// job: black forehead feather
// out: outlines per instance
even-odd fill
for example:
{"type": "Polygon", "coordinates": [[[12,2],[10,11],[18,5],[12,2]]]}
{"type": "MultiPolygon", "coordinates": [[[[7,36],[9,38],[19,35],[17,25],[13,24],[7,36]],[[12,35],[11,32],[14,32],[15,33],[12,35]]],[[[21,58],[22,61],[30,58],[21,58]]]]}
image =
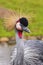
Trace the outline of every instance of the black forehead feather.
{"type": "Polygon", "coordinates": [[[24,25],[26,28],[28,25],[28,21],[25,17],[21,17],[23,18],[20,18],[20,23],[24,25]]]}

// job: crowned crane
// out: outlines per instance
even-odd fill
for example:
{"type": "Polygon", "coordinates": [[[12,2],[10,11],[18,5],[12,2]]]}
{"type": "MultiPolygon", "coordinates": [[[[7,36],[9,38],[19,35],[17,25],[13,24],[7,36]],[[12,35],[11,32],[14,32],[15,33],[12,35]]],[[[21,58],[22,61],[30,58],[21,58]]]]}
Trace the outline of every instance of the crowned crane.
{"type": "Polygon", "coordinates": [[[15,27],[16,33],[16,44],[13,50],[13,52],[11,58],[11,65],[43,65],[43,41],[37,40],[28,40],[24,41],[22,37],[23,30],[24,31],[29,32],[31,31],[27,28],[28,24],[28,20],[24,17],[20,18],[17,22],[15,27]]]}

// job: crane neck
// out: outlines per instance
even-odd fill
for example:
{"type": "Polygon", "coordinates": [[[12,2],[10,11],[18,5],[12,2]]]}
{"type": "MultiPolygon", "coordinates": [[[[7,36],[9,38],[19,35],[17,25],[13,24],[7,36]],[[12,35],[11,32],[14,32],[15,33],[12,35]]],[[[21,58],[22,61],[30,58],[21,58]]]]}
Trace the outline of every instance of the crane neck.
{"type": "Polygon", "coordinates": [[[16,46],[17,50],[16,61],[17,64],[20,65],[22,64],[23,65],[24,55],[24,42],[22,38],[22,32],[20,32],[16,30],[16,46]],[[20,38],[20,36],[21,36],[21,37],[20,38]]]}
{"type": "Polygon", "coordinates": [[[20,40],[21,43],[21,39],[23,42],[22,36],[23,38],[23,35],[21,31],[17,31],[16,29],[16,42],[17,44],[20,40]]]}

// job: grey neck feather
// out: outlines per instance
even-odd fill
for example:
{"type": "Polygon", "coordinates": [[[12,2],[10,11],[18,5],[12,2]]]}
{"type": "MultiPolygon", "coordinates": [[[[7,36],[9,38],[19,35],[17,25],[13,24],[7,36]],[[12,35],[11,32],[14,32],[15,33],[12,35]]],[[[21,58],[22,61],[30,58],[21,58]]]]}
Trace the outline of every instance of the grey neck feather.
{"type": "Polygon", "coordinates": [[[16,29],[16,43],[17,45],[20,41],[21,43],[21,39],[23,39],[18,36],[18,31],[16,29]]]}
{"type": "Polygon", "coordinates": [[[15,63],[15,65],[23,65],[24,55],[24,42],[22,38],[19,38],[18,33],[18,31],[16,31],[16,41],[17,53],[15,63]]]}

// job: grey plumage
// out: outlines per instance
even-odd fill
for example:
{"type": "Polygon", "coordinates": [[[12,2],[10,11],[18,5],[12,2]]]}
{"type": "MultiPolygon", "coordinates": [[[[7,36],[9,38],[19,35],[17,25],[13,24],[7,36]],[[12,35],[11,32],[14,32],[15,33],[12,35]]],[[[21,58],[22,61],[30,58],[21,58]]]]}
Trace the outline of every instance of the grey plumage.
{"type": "MultiPolygon", "coordinates": [[[[24,46],[23,49],[24,49],[23,64],[21,63],[21,65],[43,65],[43,41],[40,41],[40,40],[28,40],[24,42],[24,46]]],[[[13,51],[13,55],[12,55],[12,64],[14,62],[14,65],[15,65],[16,58],[17,58],[16,55],[17,55],[17,47],[15,46],[13,51]]],[[[20,62],[22,62],[21,59],[20,62]]],[[[20,58],[20,55],[19,55],[20,58]]],[[[23,52],[22,52],[23,53],[23,52]]],[[[22,58],[22,57],[21,57],[22,58]]],[[[16,64],[17,65],[17,64],[16,64]]],[[[20,65],[20,64],[19,65],[20,65]]]]}

